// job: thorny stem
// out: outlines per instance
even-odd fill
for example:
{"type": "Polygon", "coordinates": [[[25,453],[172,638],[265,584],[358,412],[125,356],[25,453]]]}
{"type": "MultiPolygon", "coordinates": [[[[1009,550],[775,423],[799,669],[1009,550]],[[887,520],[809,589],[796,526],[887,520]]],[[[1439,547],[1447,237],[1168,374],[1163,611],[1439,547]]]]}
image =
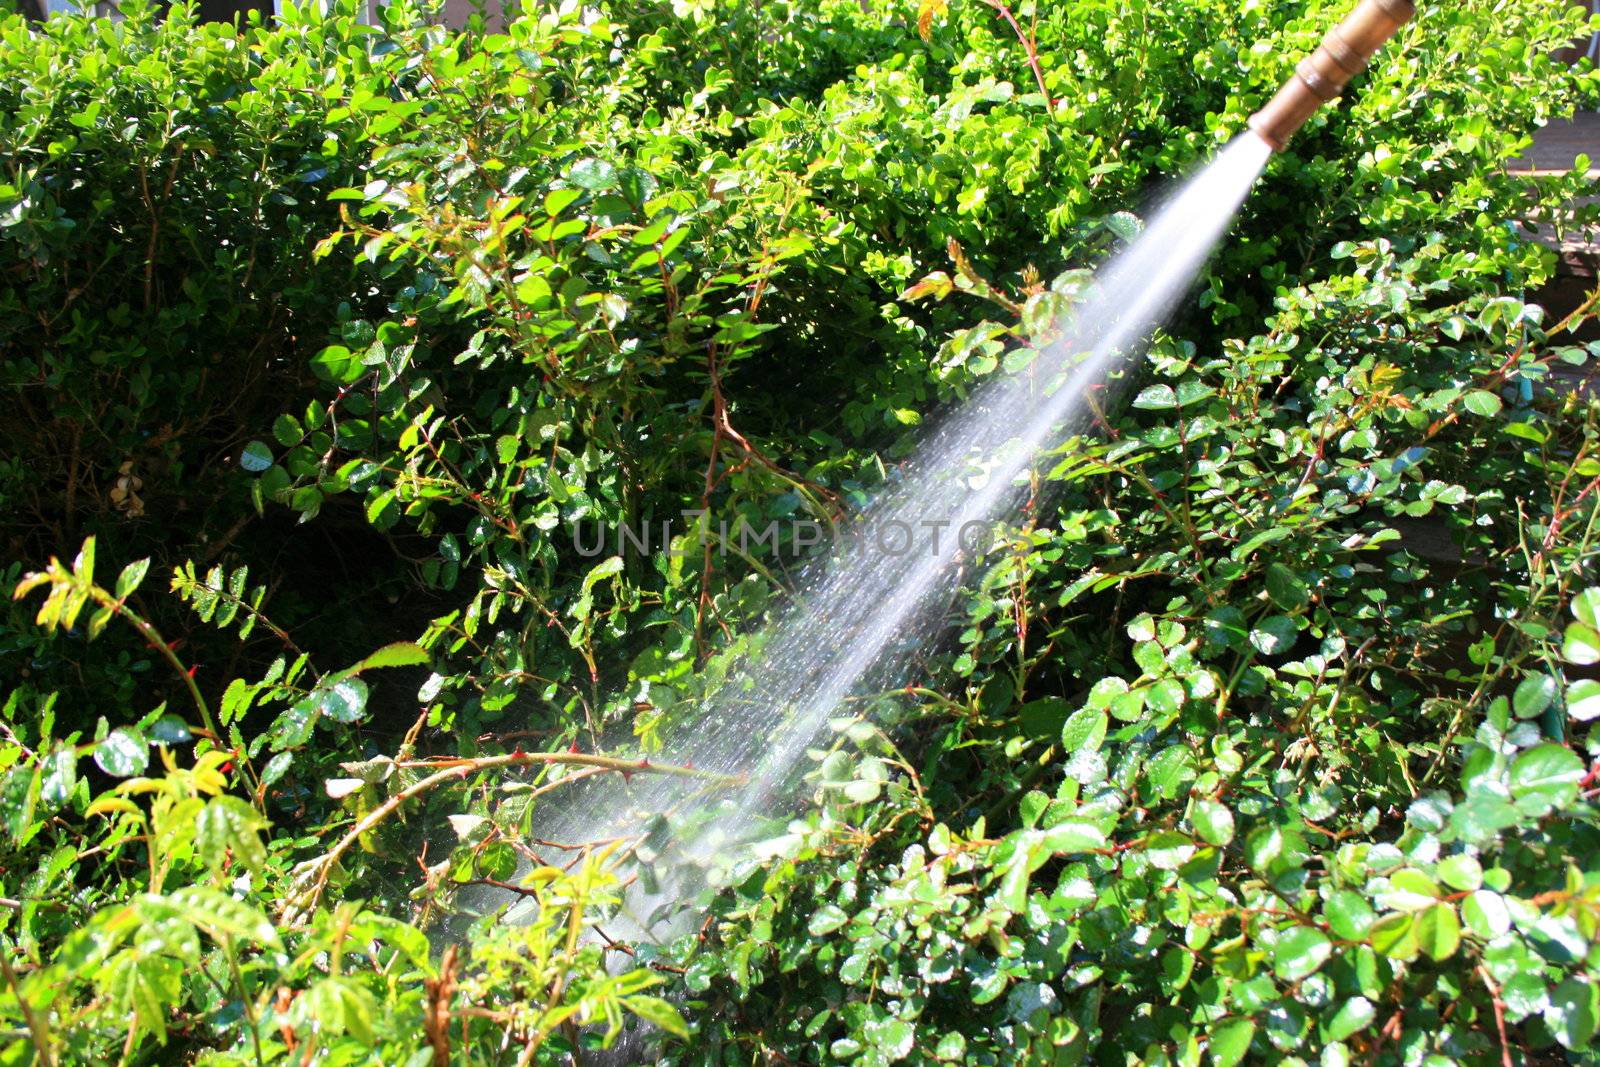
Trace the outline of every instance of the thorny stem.
{"type": "Polygon", "coordinates": [[[1505,1023],[1505,1007],[1499,987],[1481,963],[1477,971],[1491,997],[1492,1007],[1501,1047],[1501,1057],[1502,1067],[1512,1067],[1513,1062],[1505,1023]]]}
{"type": "MultiPolygon", "coordinates": [[[[286,631],[246,598],[241,596],[235,596],[225,587],[219,590],[207,589],[208,592],[246,614],[275,637],[295,656],[305,656],[307,665],[314,679],[320,680],[321,674],[307,655],[286,631]]],[[[204,583],[196,579],[192,584],[197,589],[205,588],[204,583]]],[[[174,588],[181,590],[180,579],[174,576],[174,588]]],[[[181,579],[186,586],[190,582],[187,574],[181,579]]]]}
{"type": "Polygon", "coordinates": [[[182,679],[197,710],[206,728],[220,745],[224,739],[213,718],[208,705],[192,675],[156,628],[131,609],[122,601],[96,585],[91,585],[90,594],[96,603],[111,610],[131,624],[140,634],[168,663],[182,679]]]}
{"type": "Polygon", "coordinates": [[[1053,102],[1039,63],[1036,43],[1032,34],[1024,32],[1009,6],[1002,0],[983,0],[1008,22],[1023,47],[1030,67],[1043,97],[1047,114],[1054,118],[1053,102]]]}

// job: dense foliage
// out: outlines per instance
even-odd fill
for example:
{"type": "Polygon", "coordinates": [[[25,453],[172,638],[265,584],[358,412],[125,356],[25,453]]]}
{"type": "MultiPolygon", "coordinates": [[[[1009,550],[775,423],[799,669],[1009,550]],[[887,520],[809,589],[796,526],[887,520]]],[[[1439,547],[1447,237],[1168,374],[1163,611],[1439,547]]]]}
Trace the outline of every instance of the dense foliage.
{"type": "Polygon", "coordinates": [[[371,25],[309,6],[270,26],[205,26],[129,1],[122,19],[0,17],[0,490],[9,601],[0,622],[0,1063],[557,1063],[632,1035],[623,1059],[687,1063],[1502,1063],[1591,1058],[1600,1019],[1600,581],[1596,573],[1600,408],[1558,383],[1597,352],[1588,305],[1558,320],[1530,301],[1555,264],[1515,220],[1570,225],[1583,174],[1534,181],[1505,171],[1539,120],[1600,100],[1596,75],[1546,58],[1579,30],[1573,8],[1532,0],[1431,3],[1354,88],[1274,161],[1186,310],[1136,369],[1130,402],[1038,463],[1039,501],[977,565],[911,687],[861,702],[813,754],[815,788],[664,945],[605,932],[629,871],[607,847],[552,853],[540,816],[581,775],[593,789],[669,772],[658,738],[688,723],[785,593],[797,546],[715,539],[797,513],[840,522],[914,445],[922,421],[1049,336],[1064,294],[1136,226],[1141,205],[1237,132],[1347,3],[933,0],[687,0],[534,6],[504,26],[446,30],[403,1],[371,25]],[[573,527],[661,527],[679,541],[585,553],[573,527]]]}

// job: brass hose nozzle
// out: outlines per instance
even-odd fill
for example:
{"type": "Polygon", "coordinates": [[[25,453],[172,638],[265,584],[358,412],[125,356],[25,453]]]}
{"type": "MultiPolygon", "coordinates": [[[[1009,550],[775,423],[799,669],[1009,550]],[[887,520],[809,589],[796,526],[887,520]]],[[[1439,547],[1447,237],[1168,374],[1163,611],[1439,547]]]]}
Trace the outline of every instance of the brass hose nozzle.
{"type": "Polygon", "coordinates": [[[1299,130],[1316,110],[1339,95],[1351,79],[1364,70],[1373,55],[1416,13],[1413,0],[1362,0],[1349,16],[1326,34],[1317,49],[1298,64],[1295,75],[1288,80],[1267,105],[1251,116],[1247,125],[1276,151],[1281,151],[1295,132],[1299,130]]]}

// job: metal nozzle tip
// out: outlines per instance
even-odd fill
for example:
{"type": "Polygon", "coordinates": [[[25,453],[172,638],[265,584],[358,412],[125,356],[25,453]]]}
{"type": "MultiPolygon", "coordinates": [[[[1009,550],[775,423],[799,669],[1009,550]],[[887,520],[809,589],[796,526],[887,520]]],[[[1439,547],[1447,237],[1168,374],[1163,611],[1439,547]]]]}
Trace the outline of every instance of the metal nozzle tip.
{"type": "Polygon", "coordinates": [[[1363,0],[1345,20],[1327,33],[1317,49],[1299,64],[1295,72],[1267,105],[1250,117],[1248,125],[1276,151],[1281,151],[1287,142],[1322,105],[1336,98],[1354,76],[1361,72],[1378,49],[1396,33],[1415,13],[1413,0],[1363,0]]]}

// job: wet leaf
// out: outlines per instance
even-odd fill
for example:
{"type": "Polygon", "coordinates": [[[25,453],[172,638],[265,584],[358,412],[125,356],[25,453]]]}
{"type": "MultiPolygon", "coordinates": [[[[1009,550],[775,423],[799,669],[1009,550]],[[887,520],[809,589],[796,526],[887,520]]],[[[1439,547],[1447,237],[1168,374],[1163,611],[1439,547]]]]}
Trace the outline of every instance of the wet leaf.
{"type": "Polygon", "coordinates": [[[1292,982],[1299,981],[1315,973],[1332,954],[1332,943],[1326,935],[1312,927],[1301,926],[1292,928],[1278,937],[1273,949],[1274,971],[1281,980],[1292,982]]]}
{"type": "Polygon", "coordinates": [[[147,769],[149,761],[148,743],[140,732],[130,727],[121,727],[112,731],[94,748],[94,762],[106,773],[115,777],[126,778],[141,774],[147,769]]]}

